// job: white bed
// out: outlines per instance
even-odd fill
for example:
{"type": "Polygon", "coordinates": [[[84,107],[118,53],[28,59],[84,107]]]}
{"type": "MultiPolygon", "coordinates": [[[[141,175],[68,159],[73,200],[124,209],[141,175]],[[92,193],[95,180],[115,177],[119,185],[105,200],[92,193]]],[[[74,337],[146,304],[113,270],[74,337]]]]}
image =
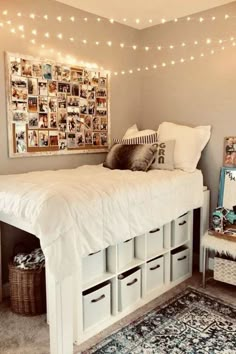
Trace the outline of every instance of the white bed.
{"type": "MultiPolygon", "coordinates": [[[[197,170],[192,173],[187,173],[180,170],[169,171],[159,170],[152,170],[148,172],[138,172],[115,170],[110,170],[99,165],[97,166],[84,166],[71,170],[48,171],[6,176],[0,176],[0,221],[6,222],[30,232],[39,238],[46,257],[47,268],[53,276],[55,281],[55,288],[51,290],[51,298],[61,296],[61,286],[63,282],[70,282],[76,270],[81,264],[81,257],[146,232],[167,223],[188,211],[203,206],[203,180],[201,171],[197,170]]],[[[71,354],[71,346],[65,348],[65,342],[72,341],[68,323],[73,320],[68,313],[58,326],[58,314],[50,318],[51,354],[71,354]]],[[[67,293],[66,295],[71,298],[72,294],[67,293]]],[[[78,306],[77,312],[82,309],[78,306]]],[[[63,306],[62,300],[59,305],[63,306]]]]}

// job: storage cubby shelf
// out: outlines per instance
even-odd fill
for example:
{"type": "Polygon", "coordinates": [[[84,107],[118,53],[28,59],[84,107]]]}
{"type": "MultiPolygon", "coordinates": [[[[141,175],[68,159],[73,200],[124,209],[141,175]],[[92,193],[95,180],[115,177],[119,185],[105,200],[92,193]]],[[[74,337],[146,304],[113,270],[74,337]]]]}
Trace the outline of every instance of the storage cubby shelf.
{"type": "Polygon", "coordinates": [[[79,310],[75,322],[75,341],[78,345],[93,336],[108,326],[120,320],[125,316],[167,291],[188,278],[192,275],[192,247],[193,225],[193,210],[189,212],[177,219],[161,227],[150,231],[145,234],[127,240],[119,244],[114,245],[90,255],[82,260],[82,275],[83,283],[82,288],[78,288],[76,297],[83,314],[79,310]],[[107,308],[110,314],[107,318],[107,308]],[[102,317],[105,312],[106,318],[102,317]]]}

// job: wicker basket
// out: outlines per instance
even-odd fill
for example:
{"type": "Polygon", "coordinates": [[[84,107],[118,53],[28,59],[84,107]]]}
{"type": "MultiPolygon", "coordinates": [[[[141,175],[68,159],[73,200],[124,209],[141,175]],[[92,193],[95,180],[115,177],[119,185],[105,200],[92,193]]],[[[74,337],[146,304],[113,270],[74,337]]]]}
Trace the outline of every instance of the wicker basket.
{"type": "Polygon", "coordinates": [[[29,316],[32,316],[42,314],[46,312],[46,297],[45,274],[45,267],[39,269],[33,270],[26,269],[26,270],[18,268],[11,263],[9,263],[9,279],[10,289],[11,307],[12,311],[18,314],[29,316]]]}
{"type": "Polygon", "coordinates": [[[236,285],[236,261],[225,259],[219,257],[215,257],[214,260],[214,279],[220,281],[233,285],[236,285]]]}

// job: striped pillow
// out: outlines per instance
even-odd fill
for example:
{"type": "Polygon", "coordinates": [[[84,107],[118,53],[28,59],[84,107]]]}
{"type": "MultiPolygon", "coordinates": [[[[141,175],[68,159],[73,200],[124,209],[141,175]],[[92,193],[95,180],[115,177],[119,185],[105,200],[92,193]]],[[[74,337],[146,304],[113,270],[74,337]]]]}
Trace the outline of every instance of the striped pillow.
{"type": "Polygon", "coordinates": [[[156,131],[156,133],[144,136],[134,137],[135,138],[117,139],[113,139],[113,143],[116,144],[130,145],[143,144],[152,144],[158,142],[158,134],[156,131]]]}

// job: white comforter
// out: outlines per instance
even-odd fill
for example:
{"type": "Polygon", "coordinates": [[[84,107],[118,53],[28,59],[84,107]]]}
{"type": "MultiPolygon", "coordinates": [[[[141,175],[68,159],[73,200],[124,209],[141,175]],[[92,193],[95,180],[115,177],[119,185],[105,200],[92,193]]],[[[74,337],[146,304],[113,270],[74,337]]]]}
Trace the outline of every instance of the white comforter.
{"type": "Polygon", "coordinates": [[[141,234],[171,221],[187,211],[201,206],[203,201],[203,183],[201,171],[197,170],[193,173],[188,173],[178,170],[171,171],[157,170],[152,170],[146,173],[106,169],[100,166],[84,166],[70,170],[48,171],[6,176],[0,176],[0,212],[14,216],[28,223],[36,236],[40,239],[41,245],[46,257],[49,269],[60,279],[72,273],[78,265],[80,257],[104,248],[110,245],[141,234]]]}

